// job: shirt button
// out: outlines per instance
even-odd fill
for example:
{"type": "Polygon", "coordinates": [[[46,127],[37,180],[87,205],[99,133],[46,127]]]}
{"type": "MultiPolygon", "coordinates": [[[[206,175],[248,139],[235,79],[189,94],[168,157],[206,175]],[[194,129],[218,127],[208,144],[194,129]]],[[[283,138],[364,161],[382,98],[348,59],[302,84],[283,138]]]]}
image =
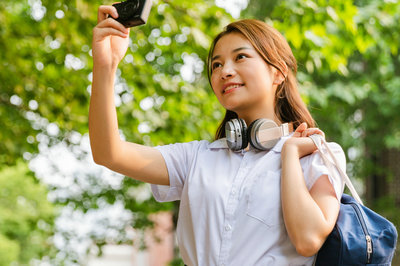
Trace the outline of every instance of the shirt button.
{"type": "Polygon", "coordinates": [[[233,195],[237,194],[236,193],[233,189],[232,194],[233,195]]]}
{"type": "Polygon", "coordinates": [[[226,225],[225,228],[226,231],[230,231],[231,230],[231,226],[230,225],[226,225]]]}

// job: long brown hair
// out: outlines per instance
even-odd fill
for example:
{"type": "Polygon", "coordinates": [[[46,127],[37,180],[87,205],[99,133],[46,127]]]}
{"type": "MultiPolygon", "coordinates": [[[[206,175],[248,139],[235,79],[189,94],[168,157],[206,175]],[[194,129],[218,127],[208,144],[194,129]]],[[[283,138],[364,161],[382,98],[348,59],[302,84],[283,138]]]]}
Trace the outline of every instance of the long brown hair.
{"type": "MultiPolygon", "coordinates": [[[[264,60],[268,64],[276,68],[285,76],[285,80],[278,86],[275,93],[274,108],[276,115],[281,122],[292,122],[295,129],[303,122],[306,122],[309,127],[315,127],[315,122],[302,99],[298,90],[296,77],[297,69],[297,63],[290,47],[285,38],[275,29],[262,21],[251,19],[243,19],[229,24],[214,40],[209,51],[207,62],[207,71],[210,84],[212,72],[211,61],[216,44],[220,38],[230,33],[240,33],[248,40],[264,60]],[[287,75],[284,74],[287,67],[287,75]]],[[[227,109],[225,115],[216,132],[215,139],[219,139],[225,137],[224,127],[226,122],[233,118],[237,118],[239,116],[234,112],[227,109]]]]}

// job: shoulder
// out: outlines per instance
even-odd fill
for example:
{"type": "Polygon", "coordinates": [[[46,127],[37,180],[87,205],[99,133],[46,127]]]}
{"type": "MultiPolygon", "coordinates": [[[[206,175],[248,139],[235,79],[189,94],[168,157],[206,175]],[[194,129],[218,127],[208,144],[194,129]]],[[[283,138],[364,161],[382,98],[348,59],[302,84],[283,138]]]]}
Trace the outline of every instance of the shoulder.
{"type": "Polygon", "coordinates": [[[344,153],[342,148],[341,145],[337,144],[339,143],[333,142],[327,142],[327,143],[329,147],[333,152],[340,153],[344,153]]]}
{"type": "MultiPolygon", "coordinates": [[[[332,142],[327,142],[327,144],[329,148],[339,163],[340,168],[345,169],[346,167],[346,157],[343,148],[338,143],[332,142]]],[[[324,163],[319,150],[316,150],[311,154],[302,158],[301,161],[303,168],[307,168],[311,166],[324,165],[324,163]]],[[[329,152],[324,148],[322,152],[329,158],[330,158],[329,152]]]]}
{"type": "Polygon", "coordinates": [[[188,152],[191,151],[193,152],[203,150],[207,150],[213,147],[213,145],[211,145],[215,142],[211,142],[207,140],[193,140],[195,141],[185,142],[180,142],[169,144],[155,146],[155,148],[159,150],[160,151],[176,151],[174,152],[184,151],[188,152]]]}
{"type": "MultiPolygon", "coordinates": [[[[345,158],[345,154],[343,148],[338,143],[334,142],[327,142],[327,144],[329,148],[335,156],[344,156],[345,158]]],[[[311,157],[314,156],[318,155],[319,151],[317,150],[310,154],[311,157]]],[[[324,154],[328,154],[328,152],[324,146],[323,149],[324,154]]]]}
{"type": "MultiPolygon", "coordinates": [[[[339,163],[341,168],[344,169],[346,168],[346,158],[345,153],[343,149],[338,143],[332,142],[327,142],[329,148],[332,152],[335,157],[339,163]]],[[[327,151],[324,151],[324,154],[327,154],[327,151]]],[[[330,157],[329,155],[328,158],[330,157]]]]}
{"type": "MultiPolygon", "coordinates": [[[[336,178],[338,176],[331,176],[332,172],[327,167],[324,160],[321,155],[319,150],[314,151],[316,152],[302,158],[301,163],[306,184],[307,188],[311,189],[315,182],[323,175],[327,175],[330,181],[333,185],[337,194],[337,196],[339,199],[343,190],[343,185],[341,180],[336,178]]],[[[346,159],[345,154],[342,148],[339,144],[332,142],[327,143],[327,144],[333,155],[338,163],[340,168],[346,173],[346,159]]],[[[324,155],[326,155],[327,159],[332,162],[333,160],[329,154],[329,153],[324,146],[322,151],[324,155]]]]}

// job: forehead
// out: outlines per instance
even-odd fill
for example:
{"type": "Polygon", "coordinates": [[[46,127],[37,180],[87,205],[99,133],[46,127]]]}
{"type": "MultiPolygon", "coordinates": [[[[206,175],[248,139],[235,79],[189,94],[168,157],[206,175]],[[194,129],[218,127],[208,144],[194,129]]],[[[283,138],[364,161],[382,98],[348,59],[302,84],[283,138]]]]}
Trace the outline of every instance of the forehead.
{"type": "Polygon", "coordinates": [[[234,50],[240,47],[244,47],[253,49],[253,47],[251,43],[240,33],[232,32],[234,33],[229,33],[221,37],[217,42],[214,48],[213,55],[213,56],[220,55],[227,53],[231,53],[234,50]]]}

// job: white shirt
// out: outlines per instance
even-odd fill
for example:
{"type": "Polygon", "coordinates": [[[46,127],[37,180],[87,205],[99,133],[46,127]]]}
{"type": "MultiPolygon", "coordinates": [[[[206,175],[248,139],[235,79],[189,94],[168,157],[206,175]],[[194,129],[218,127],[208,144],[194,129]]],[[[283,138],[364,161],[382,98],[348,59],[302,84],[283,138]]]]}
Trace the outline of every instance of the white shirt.
{"type": "MultiPolygon", "coordinates": [[[[153,194],[156,200],[162,202],[180,200],[180,205],[177,229],[177,237],[181,255],[186,265],[230,265],[312,265],[315,257],[303,257],[297,253],[288,236],[284,224],[281,207],[280,187],[281,175],[281,150],[284,143],[289,137],[284,137],[268,152],[251,149],[246,152],[234,152],[229,149],[224,138],[210,143],[206,141],[196,141],[156,147],[162,154],[165,160],[169,174],[170,186],[152,185],[153,194]]],[[[328,175],[340,200],[344,188],[343,182],[330,176],[318,152],[300,159],[306,185],[309,190],[321,175],[328,175]]],[[[345,156],[340,146],[334,143],[329,143],[330,147],[335,154],[341,165],[345,170],[345,156]]]]}

